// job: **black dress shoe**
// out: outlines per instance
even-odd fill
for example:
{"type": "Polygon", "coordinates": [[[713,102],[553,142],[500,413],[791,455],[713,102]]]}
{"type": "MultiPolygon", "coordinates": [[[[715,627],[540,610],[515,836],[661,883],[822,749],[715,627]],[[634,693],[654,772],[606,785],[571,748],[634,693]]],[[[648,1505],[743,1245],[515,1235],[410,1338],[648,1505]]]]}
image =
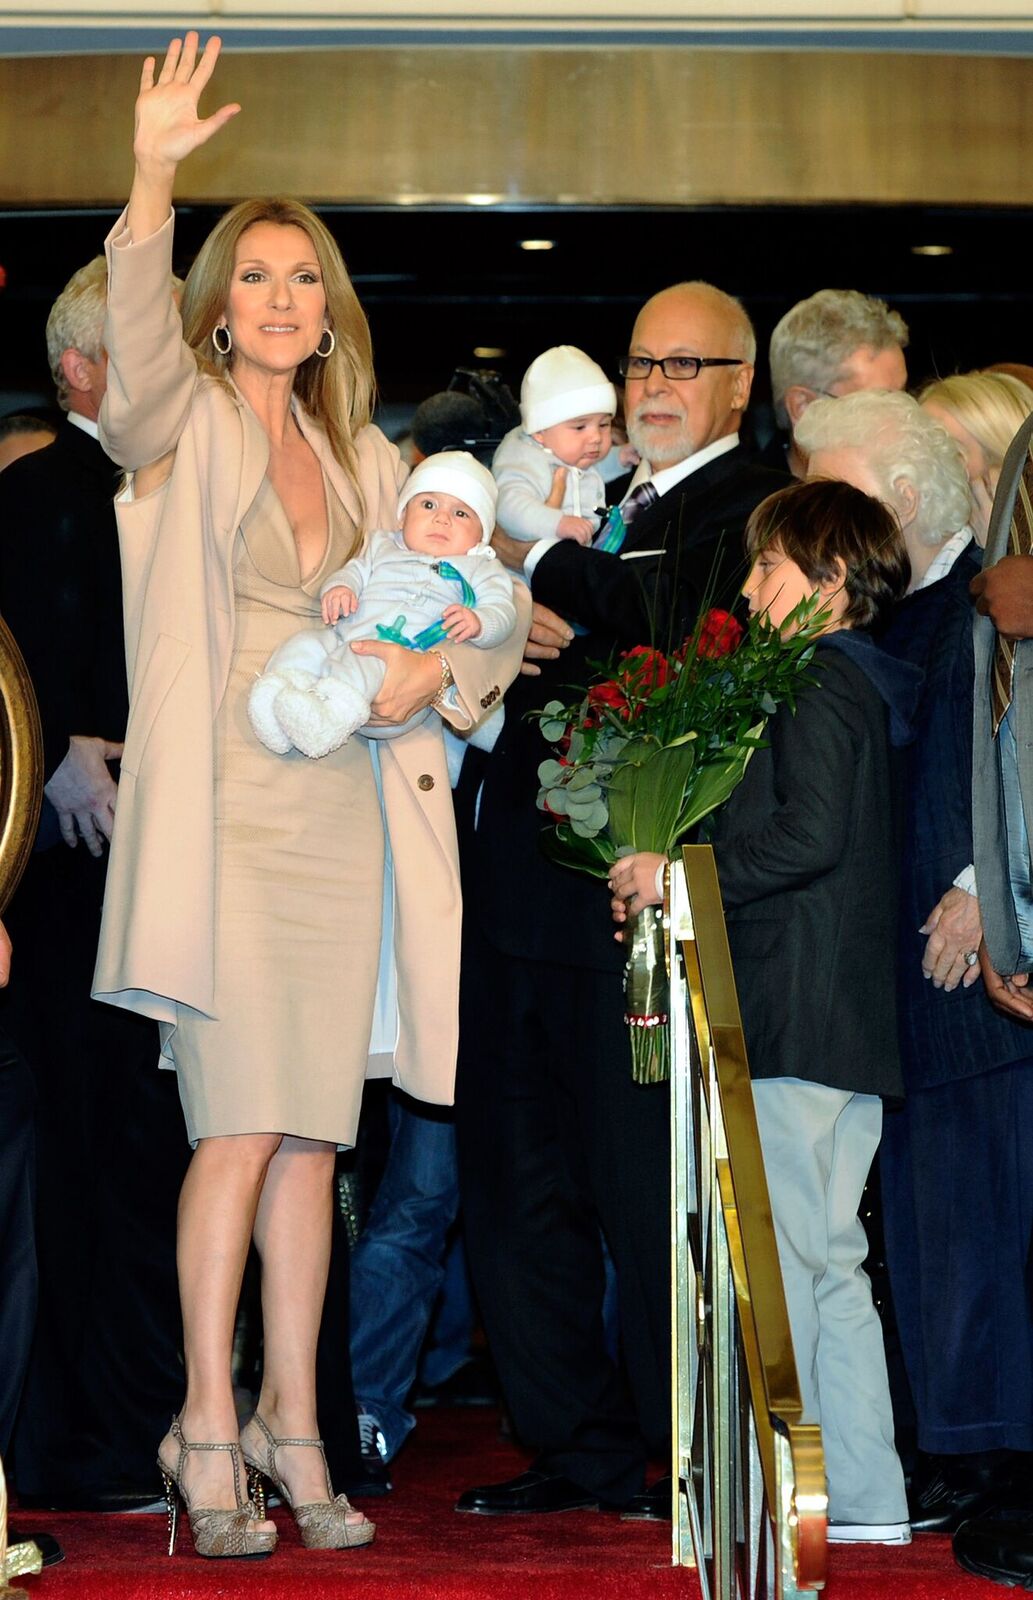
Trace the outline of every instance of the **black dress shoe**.
{"type": "Polygon", "coordinates": [[[671,1475],[665,1475],[648,1488],[636,1494],[621,1509],[621,1520],[671,1521],[672,1517],[673,1489],[671,1475]]]}
{"type": "Polygon", "coordinates": [[[599,1510],[600,1502],[598,1496],[581,1488],[564,1477],[533,1469],[500,1483],[474,1487],[463,1492],[456,1504],[455,1511],[490,1515],[517,1514],[539,1514],[578,1510],[599,1510]]]}
{"type": "Polygon", "coordinates": [[[64,1560],[65,1554],[57,1539],[48,1533],[37,1531],[22,1531],[9,1527],[7,1533],[9,1548],[28,1541],[34,1543],[40,1551],[43,1567],[50,1567],[64,1560]]]}
{"type": "Polygon", "coordinates": [[[1025,1505],[1007,1504],[996,1506],[965,1522],[953,1536],[953,1550],[956,1561],[966,1571],[1006,1586],[1033,1589],[1033,1509],[1028,1501],[1025,1505]]]}
{"type": "Polygon", "coordinates": [[[928,1469],[919,1479],[917,1474],[908,1497],[909,1519],[913,1533],[953,1534],[965,1522],[1002,1501],[1011,1487],[1012,1473],[1009,1458],[1005,1453],[997,1453],[992,1457],[956,1457],[930,1458],[928,1469]]]}

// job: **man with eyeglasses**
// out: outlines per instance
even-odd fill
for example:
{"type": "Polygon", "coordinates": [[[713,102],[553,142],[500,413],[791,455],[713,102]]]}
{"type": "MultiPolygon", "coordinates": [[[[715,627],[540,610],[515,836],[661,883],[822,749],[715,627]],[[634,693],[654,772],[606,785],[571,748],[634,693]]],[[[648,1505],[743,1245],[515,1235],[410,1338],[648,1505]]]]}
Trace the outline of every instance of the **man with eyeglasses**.
{"type": "Polygon", "coordinates": [[[611,1506],[635,1515],[670,1515],[670,1481],[645,1493],[646,1463],[668,1452],[670,1390],[668,1104],[667,1086],[633,1084],[621,985],[622,952],[612,939],[605,893],[596,882],[552,865],[540,851],[537,768],[549,751],[530,713],[555,697],[569,703],[589,681],[597,664],[635,645],[681,643],[712,584],[713,603],[730,603],[743,568],[742,532],[751,509],[787,479],[753,463],[737,438],[753,375],[754,333],[740,303],[709,285],[689,282],[663,291],[642,307],[622,369],[629,437],[642,458],[605,542],[596,548],[546,538],[529,547],[496,532],[499,554],[528,577],[537,606],[539,676],[522,676],[507,694],[502,731],[481,772],[469,751],[457,795],[457,810],[480,803],[464,854],[464,968],[456,1122],[468,1252],[491,1349],[517,1433],[538,1454],[529,1472],[464,1492],[456,1509],[487,1514],[538,1513],[611,1506]],[[604,1238],[617,1271],[623,1367],[612,1360],[603,1337],[604,1238]]]}
{"type": "Polygon", "coordinates": [[[908,384],[904,353],[910,334],[901,316],[882,301],[855,290],[823,289],[792,306],[776,325],[770,341],[769,356],[773,404],[779,431],[762,454],[762,460],[801,479],[807,475],[807,462],[795,443],[795,427],[809,405],[820,396],[836,398],[865,389],[900,391],[908,384]]]}

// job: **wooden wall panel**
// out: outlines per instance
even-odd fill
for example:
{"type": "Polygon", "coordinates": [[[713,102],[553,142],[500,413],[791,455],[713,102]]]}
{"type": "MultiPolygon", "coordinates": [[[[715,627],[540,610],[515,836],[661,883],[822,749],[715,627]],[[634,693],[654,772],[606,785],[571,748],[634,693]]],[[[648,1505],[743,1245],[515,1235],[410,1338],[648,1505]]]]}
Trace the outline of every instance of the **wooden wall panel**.
{"type": "MultiPolygon", "coordinates": [[[[465,202],[471,194],[504,202],[660,204],[840,201],[1033,204],[1033,60],[825,52],[622,49],[429,48],[227,53],[211,96],[242,101],[243,115],[182,168],[181,197],[213,201],[284,190],[318,201],[465,202]]],[[[127,56],[0,59],[0,200],[18,204],[116,202],[123,198],[131,171],[131,111],[140,62],[127,56]]]]}

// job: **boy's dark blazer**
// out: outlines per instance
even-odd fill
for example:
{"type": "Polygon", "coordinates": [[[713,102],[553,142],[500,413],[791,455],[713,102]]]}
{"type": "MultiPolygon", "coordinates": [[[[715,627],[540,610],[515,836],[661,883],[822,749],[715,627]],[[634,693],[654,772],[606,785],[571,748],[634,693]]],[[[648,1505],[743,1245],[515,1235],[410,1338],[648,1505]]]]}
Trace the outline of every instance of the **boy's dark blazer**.
{"type": "Polygon", "coordinates": [[[472,891],[463,915],[480,919],[485,937],[502,953],[617,972],[623,963],[621,947],[614,943],[605,890],[594,880],[550,863],[538,845],[545,818],[536,809],[538,766],[552,753],[530,713],[556,698],[567,704],[579,699],[598,665],[634,645],[678,643],[692,627],[711,582],[714,604],[731,606],[746,572],[743,529],[756,504],[791,480],[756,464],[740,445],[688,476],[639,515],[629,531],[625,559],[563,540],[545,553],[532,575],[532,597],[587,629],[553,662],[543,662],[540,677],[520,676],[507,692],[505,723],[494,751],[483,766],[467,757],[463,786],[483,781],[478,824],[464,863],[472,891]]]}
{"type": "Polygon", "coordinates": [[[849,1091],[898,1096],[902,1091],[896,1011],[898,830],[893,826],[899,757],[888,744],[887,705],[864,671],[829,641],[820,641],[815,657],[814,682],[800,693],[795,714],[784,708],[767,724],[768,746],[755,752],[742,782],[715,820],[712,833],[752,1077],[794,1077],[849,1091]]]}

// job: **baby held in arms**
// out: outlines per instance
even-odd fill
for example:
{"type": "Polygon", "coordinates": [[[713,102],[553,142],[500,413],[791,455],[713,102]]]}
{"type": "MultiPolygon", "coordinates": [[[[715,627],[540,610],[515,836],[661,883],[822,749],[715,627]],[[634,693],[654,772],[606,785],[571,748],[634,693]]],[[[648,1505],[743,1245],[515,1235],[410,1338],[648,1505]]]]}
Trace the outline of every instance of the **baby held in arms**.
{"type": "Polygon", "coordinates": [[[616,391],[603,370],[578,347],[564,345],[551,348],[537,357],[526,371],[521,388],[521,425],[505,436],[495,453],[492,469],[499,489],[498,520],[502,529],[513,538],[530,543],[545,538],[573,539],[584,546],[591,543],[601,524],[607,491],[600,467],[611,447],[611,423],[617,407],[616,391]],[[558,504],[552,493],[557,472],[562,472],[562,502],[558,504]]]}
{"type": "MultiPolygon", "coordinates": [[[[467,452],[438,453],[421,462],[402,488],[398,509],[401,531],[375,531],[362,551],[328,579],[320,594],[324,627],[297,632],[275,651],[250,691],[248,714],[259,740],[277,754],[294,748],[315,759],[340,747],[357,729],[378,737],[394,737],[403,727],[380,724],[367,729],[372,705],[384,680],[385,664],[378,657],[353,653],[351,640],[375,639],[399,643],[419,652],[464,642],[490,649],[508,637],[516,622],[511,580],[489,543],[495,525],[496,487],[491,474],[467,452]]],[[[443,656],[443,691],[451,676],[443,656]]]]}

